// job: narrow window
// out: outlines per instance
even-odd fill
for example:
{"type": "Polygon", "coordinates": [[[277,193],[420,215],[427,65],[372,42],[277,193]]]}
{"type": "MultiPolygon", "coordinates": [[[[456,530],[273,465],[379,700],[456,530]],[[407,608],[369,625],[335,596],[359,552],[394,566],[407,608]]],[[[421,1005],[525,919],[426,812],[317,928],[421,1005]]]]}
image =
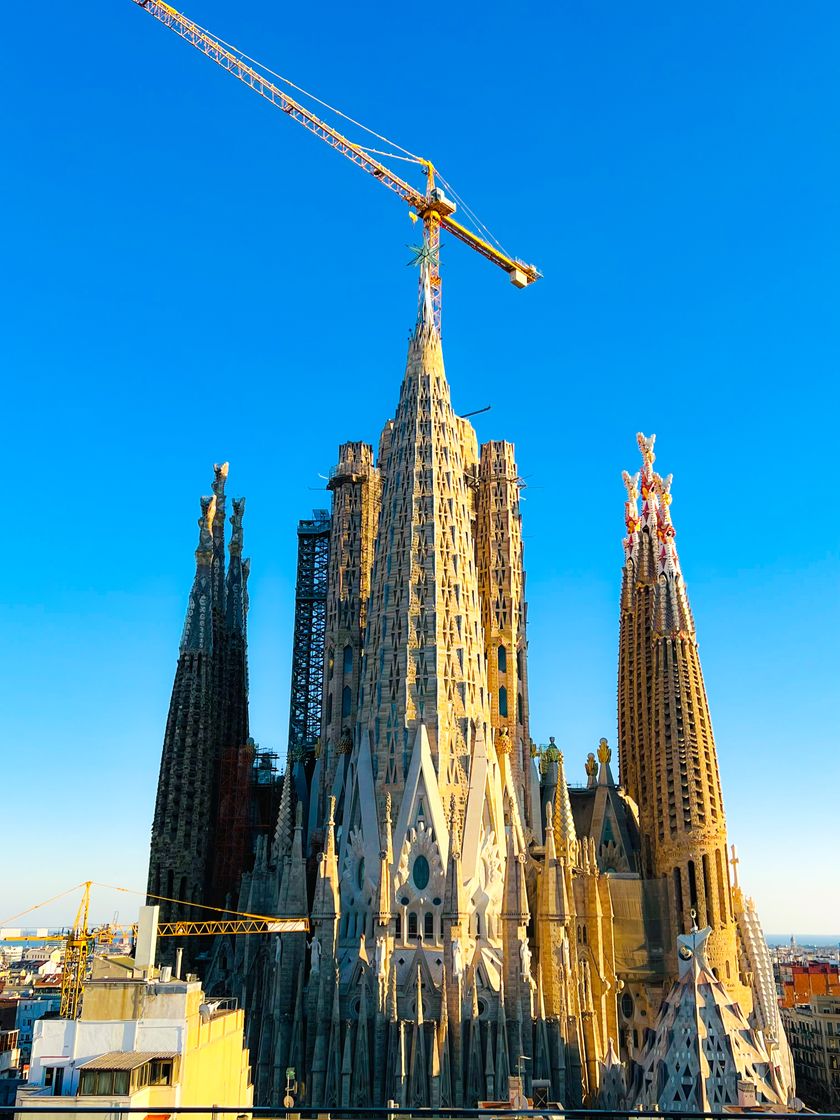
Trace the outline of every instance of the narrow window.
{"type": "Polygon", "coordinates": [[[431,912],[427,912],[424,917],[424,939],[428,941],[433,941],[434,939],[433,916],[431,912]]]}
{"type": "Polygon", "coordinates": [[[343,656],[343,672],[345,680],[349,678],[352,674],[353,668],[353,651],[352,646],[348,645],[344,647],[343,656]]]}
{"type": "Polygon", "coordinates": [[[675,868],[673,873],[674,887],[675,905],[678,928],[681,933],[684,929],[684,920],[683,913],[684,909],[683,902],[681,872],[679,868],[675,868]]]}
{"type": "Polygon", "coordinates": [[[719,920],[721,925],[725,924],[727,917],[726,890],[726,880],[724,879],[723,862],[720,848],[715,852],[719,899],[719,909],[720,907],[719,920]]]}
{"type": "Polygon", "coordinates": [[[498,703],[499,709],[499,715],[505,719],[508,715],[508,709],[507,690],[504,686],[499,689],[498,703]]]}
{"type": "Polygon", "coordinates": [[[418,939],[418,921],[416,912],[410,912],[408,918],[408,935],[409,939],[418,939]]]}
{"type": "Polygon", "coordinates": [[[693,860],[688,860],[689,891],[691,908],[696,911],[698,903],[697,900],[697,890],[695,865],[693,860]]]}
{"type": "Polygon", "coordinates": [[[345,685],[342,690],[342,706],[341,711],[342,717],[346,717],[350,716],[351,710],[351,699],[352,695],[350,685],[345,685]]]}
{"type": "Polygon", "coordinates": [[[703,854],[702,861],[703,876],[705,897],[705,920],[703,924],[715,925],[713,912],[714,908],[714,899],[711,881],[710,863],[708,854],[703,854]]]}
{"type": "Polygon", "coordinates": [[[507,674],[507,651],[505,646],[499,646],[497,651],[498,671],[501,674],[507,674]]]}
{"type": "Polygon", "coordinates": [[[522,693],[520,692],[517,696],[517,721],[519,725],[524,725],[524,710],[522,693]]]}

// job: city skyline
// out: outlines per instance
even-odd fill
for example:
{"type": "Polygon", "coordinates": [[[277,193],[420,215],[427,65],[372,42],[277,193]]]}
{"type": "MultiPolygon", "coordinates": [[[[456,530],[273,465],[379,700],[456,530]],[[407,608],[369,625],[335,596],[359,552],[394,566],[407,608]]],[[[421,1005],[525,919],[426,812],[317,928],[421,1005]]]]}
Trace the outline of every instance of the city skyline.
{"type": "MultiPolygon", "coordinates": [[[[16,778],[39,766],[47,780],[34,808],[7,783],[4,810],[13,833],[27,837],[27,862],[3,875],[0,920],[83,877],[143,888],[164,718],[193,559],[198,493],[208,493],[211,464],[231,460],[230,494],[248,497],[244,552],[252,558],[250,641],[252,728],[256,740],[285,756],[296,520],[327,502],[322,489],[340,438],[378,439],[367,418],[394,397],[413,308],[414,276],[403,267],[412,232],[369,185],[334,167],[213,74],[188,65],[126,2],[110,30],[96,30],[138,88],[152,67],[159,84],[145,91],[155,113],[170,101],[196,134],[187,141],[175,122],[148,127],[127,94],[103,109],[104,76],[75,92],[93,119],[77,124],[89,166],[65,156],[62,194],[49,209],[19,161],[8,184],[21,227],[10,236],[17,281],[4,298],[3,363],[16,373],[9,389],[10,414],[20,416],[7,441],[7,474],[19,554],[6,576],[2,736],[16,778]],[[259,154],[278,178],[298,159],[311,236],[339,181],[354,210],[369,213],[363,244],[339,245],[337,223],[307,263],[302,230],[281,231],[302,278],[262,257],[265,232],[232,194],[242,181],[207,154],[212,135],[199,132],[210,101],[216,127],[249,167],[259,154]],[[155,213],[140,189],[114,205],[117,185],[142,169],[156,178],[172,207],[155,213]],[[226,267],[202,247],[217,225],[231,240],[237,267],[226,267]],[[78,234],[56,219],[75,206],[83,211],[78,234]],[[336,416],[320,406],[328,394],[343,400],[336,416]],[[169,247],[166,259],[147,246],[151,237],[169,247]],[[125,113],[131,125],[100,138],[125,113]],[[127,253],[131,280],[115,273],[127,253]]],[[[720,106],[703,138],[726,147],[714,175],[690,182],[700,167],[676,128],[699,92],[662,62],[671,46],[695,62],[701,47],[686,43],[687,17],[673,16],[659,32],[648,76],[676,83],[676,103],[658,150],[621,156],[634,209],[599,185],[588,205],[545,227],[531,212],[530,195],[547,213],[552,193],[541,184],[489,183],[489,160],[463,165],[456,183],[471,198],[470,182],[500,234],[542,265],[547,279],[520,295],[451,244],[445,249],[444,344],[457,412],[494,405],[474,422],[482,440],[509,434],[526,481],[524,519],[534,739],[557,737],[571,781],[585,781],[583,762],[603,734],[615,750],[615,678],[624,496],[620,472],[636,469],[635,433],[657,431],[661,468],[674,472],[674,511],[680,554],[697,623],[723,778],[729,831],[767,933],[840,933],[840,903],[821,892],[822,820],[812,774],[836,789],[837,526],[832,516],[831,421],[837,390],[830,377],[840,341],[829,311],[837,238],[823,184],[830,181],[831,158],[820,146],[837,95],[818,85],[828,53],[809,36],[807,60],[790,58],[770,33],[753,44],[761,59],[784,57],[791,67],[783,90],[800,89],[788,118],[766,88],[742,92],[733,56],[702,42],[721,70],[720,106]],[[811,205],[783,210],[800,181],[789,165],[796,142],[824,167],[806,181],[811,205]],[[762,127],[746,132],[723,116],[724,93],[762,127]],[[648,200],[648,159],[668,184],[648,200]],[[722,205],[727,183],[738,202],[722,205]]],[[[563,117],[580,176],[563,184],[578,204],[599,175],[598,148],[563,117]]],[[[267,5],[254,4],[232,37],[255,50],[265,27],[275,36],[259,54],[271,63],[286,53],[267,5]]],[[[591,107],[606,143],[630,117],[638,129],[663,109],[637,91],[621,120],[601,100],[591,107]]],[[[237,20],[216,3],[188,12],[224,30],[237,20]]],[[[451,125],[433,139],[458,167],[458,129],[451,125]]],[[[269,214],[271,191],[247,185],[248,206],[269,214]]],[[[294,63],[317,87],[323,63],[313,54],[294,63]]],[[[572,34],[591,47],[598,29],[577,13],[572,34]]],[[[43,120],[46,94],[23,105],[24,124],[43,120]]],[[[364,78],[359,98],[370,117],[384,108],[364,78]]],[[[49,161],[31,140],[23,148],[45,182],[49,161]]],[[[573,69],[567,93],[589,89],[573,69]]],[[[59,33],[44,48],[56,64],[59,33]]],[[[572,175],[549,159],[546,173],[572,175]]],[[[456,57],[452,33],[441,49],[456,57]]]]}

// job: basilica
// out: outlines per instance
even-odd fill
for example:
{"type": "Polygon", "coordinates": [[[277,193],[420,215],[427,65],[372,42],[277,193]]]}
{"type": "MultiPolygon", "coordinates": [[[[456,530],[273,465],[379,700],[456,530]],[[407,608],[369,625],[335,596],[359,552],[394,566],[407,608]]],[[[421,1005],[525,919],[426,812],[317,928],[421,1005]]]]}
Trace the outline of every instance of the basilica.
{"type": "Polygon", "coordinates": [[[297,1102],[315,1107],[447,1107],[526,1098],[540,1105],[704,1111],[738,1103],[745,1091],[764,1108],[788,1108],[794,1093],[791,1061],[776,1002],[771,965],[757,916],[730,863],[716,743],[671,511],[671,478],[656,471],[655,437],[638,436],[638,471],[624,474],[623,551],[618,571],[618,730],[615,756],[606,738],[570,758],[553,742],[537,748],[529,731],[528,642],[518,466],[510,442],[479,443],[471,423],[453,411],[426,276],[397,406],[374,449],[363,441],[342,444],[328,483],[332,506],[311,522],[298,573],[300,616],[296,616],[292,730],[277,812],[255,827],[268,802],[253,803],[254,747],[247,714],[247,562],[242,559],[244,502],[235,502],[226,556],[226,467],[217,468],[212,497],[203,499],[197,562],[165,737],[152,839],[148,894],[248,914],[306,917],[309,931],[216,940],[195,963],[208,988],[243,1002],[258,1103],[280,1105],[292,1079],[297,1102]],[[569,769],[586,783],[569,786],[569,769]]]}

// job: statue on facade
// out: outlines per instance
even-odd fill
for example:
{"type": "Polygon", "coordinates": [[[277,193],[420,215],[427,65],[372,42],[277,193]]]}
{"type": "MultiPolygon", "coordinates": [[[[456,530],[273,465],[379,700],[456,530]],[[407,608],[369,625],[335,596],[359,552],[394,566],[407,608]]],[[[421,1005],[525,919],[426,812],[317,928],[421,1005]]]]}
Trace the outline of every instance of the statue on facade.
{"type": "Polygon", "coordinates": [[[311,974],[318,974],[320,969],[321,947],[319,938],[315,936],[310,944],[310,964],[311,974]]]}

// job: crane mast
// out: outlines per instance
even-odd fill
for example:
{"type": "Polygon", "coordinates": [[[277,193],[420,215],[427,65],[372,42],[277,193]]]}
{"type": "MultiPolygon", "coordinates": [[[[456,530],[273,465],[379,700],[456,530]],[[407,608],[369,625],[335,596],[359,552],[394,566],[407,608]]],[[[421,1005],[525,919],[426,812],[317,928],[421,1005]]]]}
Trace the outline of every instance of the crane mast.
{"type": "Polygon", "coordinates": [[[421,219],[424,227],[423,262],[429,279],[436,322],[440,326],[441,284],[439,270],[439,239],[442,228],[506,272],[515,287],[524,288],[542,275],[535,266],[511,257],[454,219],[455,205],[436,184],[434,165],[429,160],[418,159],[426,174],[425,192],[420,191],[396,174],[366,149],[353,142],[273,83],[236,52],[162,0],[133,0],[143,9],[187,42],[353,163],[375,178],[409,205],[414,220],[421,219]]]}

